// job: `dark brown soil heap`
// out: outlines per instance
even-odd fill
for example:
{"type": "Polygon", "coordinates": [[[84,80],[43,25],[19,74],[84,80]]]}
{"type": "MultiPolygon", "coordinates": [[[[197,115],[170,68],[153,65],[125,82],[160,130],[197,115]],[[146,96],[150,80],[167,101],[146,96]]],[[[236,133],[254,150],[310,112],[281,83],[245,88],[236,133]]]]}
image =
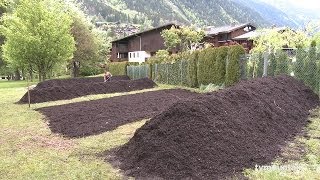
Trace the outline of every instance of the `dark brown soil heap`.
{"type": "Polygon", "coordinates": [[[170,108],[153,118],[137,131],[132,139],[125,145],[115,152],[117,160],[121,160],[120,167],[130,176],[148,178],[180,179],[184,178],[201,179],[223,179],[242,172],[243,168],[252,168],[256,165],[264,165],[271,162],[279,153],[281,148],[307,125],[308,112],[319,104],[318,96],[300,82],[290,77],[282,76],[274,78],[263,78],[242,82],[235,86],[212,94],[200,95],[190,100],[179,101],[170,108]]]}
{"type": "MultiPolygon", "coordinates": [[[[104,82],[104,77],[87,77],[83,78],[77,78],[59,79],[54,79],[41,82],[37,84],[36,89],[47,88],[49,88],[57,86],[72,86],[81,83],[81,84],[96,83],[104,82]]],[[[127,76],[114,76],[113,78],[112,76],[112,81],[126,80],[130,80],[131,79],[127,76]]]]}
{"type": "MultiPolygon", "coordinates": [[[[38,103],[51,101],[71,99],[78,97],[95,94],[101,94],[121,92],[126,92],[151,88],[155,87],[157,85],[153,81],[147,78],[136,80],[128,80],[112,81],[104,83],[105,82],[99,83],[77,83],[73,85],[67,86],[58,86],[47,88],[36,88],[30,91],[31,103],[38,103]]],[[[20,99],[19,103],[28,103],[28,95],[27,93],[20,99]]]]}
{"type": "Polygon", "coordinates": [[[82,137],[97,134],[111,130],[128,123],[152,117],[158,113],[164,110],[180,99],[185,99],[196,94],[185,90],[167,90],[150,92],[116,97],[92,101],[42,108],[38,110],[48,118],[50,130],[55,133],[59,133],[69,137],[82,137]]]}

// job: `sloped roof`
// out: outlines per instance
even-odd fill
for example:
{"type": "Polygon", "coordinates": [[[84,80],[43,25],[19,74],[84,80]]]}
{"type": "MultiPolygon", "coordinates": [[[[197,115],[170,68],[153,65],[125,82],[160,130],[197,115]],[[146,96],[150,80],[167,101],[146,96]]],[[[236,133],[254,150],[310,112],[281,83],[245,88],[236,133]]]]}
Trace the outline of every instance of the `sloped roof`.
{"type": "Polygon", "coordinates": [[[178,27],[180,26],[173,23],[167,23],[169,24],[165,24],[161,26],[160,26],[150,29],[136,33],[130,35],[116,40],[112,41],[112,43],[115,42],[131,38],[131,37],[138,36],[147,32],[159,29],[166,27],[174,26],[178,27]]]}
{"type": "Polygon", "coordinates": [[[238,36],[232,39],[237,40],[244,40],[253,38],[259,36],[259,33],[256,31],[253,31],[246,33],[242,35],[238,36]]]}
{"type": "Polygon", "coordinates": [[[213,26],[206,27],[211,30],[206,31],[206,34],[209,35],[217,35],[223,33],[229,33],[235,30],[243,28],[250,25],[253,26],[249,23],[242,23],[244,24],[232,25],[217,27],[211,27],[213,26]]]}
{"type": "MultiPolygon", "coordinates": [[[[254,38],[259,36],[264,32],[253,30],[255,31],[251,31],[242,35],[238,36],[232,39],[235,40],[245,40],[254,38]]],[[[276,28],[273,29],[279,32],[283,31],[287,28],[285,27],[278,27],[276,28]]]]}

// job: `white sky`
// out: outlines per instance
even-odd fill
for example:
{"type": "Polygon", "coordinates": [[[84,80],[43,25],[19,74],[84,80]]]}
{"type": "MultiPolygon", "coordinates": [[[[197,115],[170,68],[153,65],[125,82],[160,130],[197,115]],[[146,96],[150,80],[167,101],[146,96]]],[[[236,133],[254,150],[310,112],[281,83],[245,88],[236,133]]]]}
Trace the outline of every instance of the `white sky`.
{"type": "Polygon", "coordinates": [[[315,10],[318,9],[320,10],[320,1],[318,0],[262,0],[262,1],[275,5],[279,5],[283,7],[287,6],[289,3],[296,6],[297,7],[302,7],[304,10],[304,8],[311,9],[315,10]]]}
{"type": "Polygon", "coordinates": [[[304,7],[310,9],[319,9],[320,11],[320,1],[318,0],[290,0],[292,1],[299,7],[304,7]]]}

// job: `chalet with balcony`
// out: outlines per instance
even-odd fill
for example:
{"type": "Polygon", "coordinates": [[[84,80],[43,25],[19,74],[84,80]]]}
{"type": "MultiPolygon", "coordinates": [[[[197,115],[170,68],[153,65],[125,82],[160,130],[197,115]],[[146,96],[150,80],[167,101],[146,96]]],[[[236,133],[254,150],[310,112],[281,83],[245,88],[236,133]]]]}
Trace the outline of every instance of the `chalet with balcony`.
{"type": "Polygon", "coordinates": [[[247,46],[248,45],[244,43],[247,43],[246,39],[242,39],[238,41],[235,41],[234,38],[235,38],[248,33],[255,30],[257,28],[249,23],[246,23],[237,25],[234,24],[226,26],[216,27],[210,26],[205,28],[206,37],[205,37],[204,41],[210,43],[215,47],[232,45],[236,43],[241,44],[245,46],[247,46]]]}
{"type": "Polygon", "coordinates": [[[129,36],[116,40],[112,42],[111,61],[116,62],[122,61],[137,62],[145,62],[145,60],[154,55],[159,50],[166,49],[164,45],[164,40],[161,35],[161,32],[166,29],[170,29],[172,27],[177,25],[171,23],[145,31],[133,34],[129,36]]]}

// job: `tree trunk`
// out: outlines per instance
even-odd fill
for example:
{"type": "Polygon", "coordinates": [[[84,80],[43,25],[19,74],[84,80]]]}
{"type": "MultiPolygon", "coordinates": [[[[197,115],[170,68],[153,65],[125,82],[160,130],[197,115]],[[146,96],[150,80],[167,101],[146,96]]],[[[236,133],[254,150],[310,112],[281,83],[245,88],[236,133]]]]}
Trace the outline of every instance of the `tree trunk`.
{"type": "Polygon", "coordinates": [[[77,61],[73,61],[72,64],[72,76],[73,78],[78,77],[79,77],[79,72],[80,62],[77,61]]]}
{"type": "Polygon", "coordinates": [[[18,69],[16,69],[15,72],[14,80],[17,81],[21,80],[20,79],[20,73],[18,69]]]}
{"type": "Polygon", "coordinates": [[[46,79],[46,72],[44,70],[42,73],[42,81],[45,81],[46,79]]]}
{"type": "Polygon", "coordinates": [[[30,67],[29,71],[30,81],[33,82],[33,77],[34,79],[33,75],[33,71],[30,67]]]}
{"type": "Polygon", "coordinates": [[[22,68],[21,70],[22,76],[22,80],[26,80],[25,76],[26,78],[25,68],[22,68]]]}

